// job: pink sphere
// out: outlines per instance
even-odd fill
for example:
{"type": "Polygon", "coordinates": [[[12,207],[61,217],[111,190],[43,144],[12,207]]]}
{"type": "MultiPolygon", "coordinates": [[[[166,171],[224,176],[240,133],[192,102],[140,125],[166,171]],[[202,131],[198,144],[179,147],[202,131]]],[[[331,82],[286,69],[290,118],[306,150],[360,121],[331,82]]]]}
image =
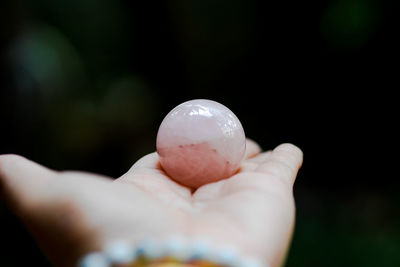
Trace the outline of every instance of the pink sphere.
{"type": "Polygon", "coordinates": [[[232,111],[223,105],[214,101],[201,99],[184,102],[169,112],[162,122],[159,129],[157,137],[157,151],[160,157],[160,162],[163,169],[172,179],[181,184],[193,188],[197,188],[203,185],[231,177],[239,168],[245,152],[245,134],[242,126],[239,120],[232,111]]]}

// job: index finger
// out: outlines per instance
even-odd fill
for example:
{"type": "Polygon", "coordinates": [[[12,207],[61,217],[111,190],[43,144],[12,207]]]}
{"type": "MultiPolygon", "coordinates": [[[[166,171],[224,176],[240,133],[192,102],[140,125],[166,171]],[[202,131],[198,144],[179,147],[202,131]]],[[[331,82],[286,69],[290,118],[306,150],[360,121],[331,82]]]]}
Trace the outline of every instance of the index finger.
{"type": "Polygon", "coordinates": [[[129,169],[127,173],[130,173],[138,169],[160,169],[159,156],[157,152],[153,152],[153,153],[148,154],[139,159],[138,161],[134,163],[132,167],[129,169]]]}
{"type": "Polygon", "coordinates": [[[248,138],[246,140],[246,149],[244,159],[248,159],[254,157],[260,153],[261,151],[261,147],[254,141],[248,138]]]}
{"type": "Polygon", "coordinates": [[[303,154],[301,150],[296,146],[288,143],[284,143],[275,148],[265,162],[261,164],[257,167],[255,171],[260,173],[271,174],[280,177],[285,180],[292,184],[294,183],[297,173],[301,166],[303,161],[303,154]]]}

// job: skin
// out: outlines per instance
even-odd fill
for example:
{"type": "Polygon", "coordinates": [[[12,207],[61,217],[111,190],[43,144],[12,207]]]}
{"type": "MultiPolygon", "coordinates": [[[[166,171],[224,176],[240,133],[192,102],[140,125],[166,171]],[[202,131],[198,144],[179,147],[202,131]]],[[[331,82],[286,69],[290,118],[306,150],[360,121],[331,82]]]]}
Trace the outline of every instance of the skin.
{"type": "Polygon", "coordinates": [[[51,170],[17,155],[0,155],[0,183],[1,195],[9,206],[21,219],[51,262],[57,266],[74,266],[83,255],[91,251],[101,249],[103,245],[114,240],[126,240],[135,243],[144,238],[162,240],[172,236],[180,236],[189,240],[199,238],[207,240],[215,246],[230,246],[250,257],[257,257],[270,266],[281,266],[284,262],[293,231],[295,216],[295,208],[292,190],[297,173],[302,163],[302,151],[292,144],[283,144],[271,151],[260,153],[260,147],[251,140],[247,140],[246,160],[244,160],[238,173],[228,179],[203,186],[193,193],[190,189],[176,183],[167,176],[161,167],[156,153],[148,154],[135,163],[129,171],[116,180],[90,173],[51,170]]]}

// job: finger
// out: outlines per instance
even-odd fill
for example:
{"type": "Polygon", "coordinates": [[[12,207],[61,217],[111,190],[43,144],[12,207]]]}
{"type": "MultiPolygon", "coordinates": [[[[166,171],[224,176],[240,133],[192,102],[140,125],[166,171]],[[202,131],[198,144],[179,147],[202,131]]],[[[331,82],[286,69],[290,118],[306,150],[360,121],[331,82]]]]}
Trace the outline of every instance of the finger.
{"type": "Polygon", "coordinates": [[[248,138],[246,140],[246,144],[245,159],[251,158],[255,156],[261,152],[261,148],[257,143],[252,140],[248,138]]]}
{"type": "Polygon", "coordinates": [[[241,172],[249,172],[254,171],[263,163],[271,156],[272,152],[273,151],[268,151],[261,153],[256,156],[243,161],[241,165],[241,172]]]}
{"type": "Polygon", "coordinates": [[[14,155],[0,155],[0,183],[5,200],[10,204],[11,208],[21,209],[33,202],[34,199],[38,197],[43,189],[43,185],[45,184],[55,176],[55,172],[20,156],[14,155]]]}
{"type": "Polygon", "coordinates": [[[259,154],[254,157],[248,159],[245,161],[249,162],[258,164],[258,165],[265,162],[265,161],[269,159],[272,153],[272,151],[266,151],[259,154]]]}
{"type": "Polygon", "coordinates": [[[301,150],[297,147],[292,144],[285,143],[280,145],[274,149],[268,159],[255,170],[257,172],[268,174],[281,177],[286,180],[293,185],[298,171],[302,164],[303,160],[303,154],[301,150]]]}
{"type": "Polygon", "coordinates": [[[125,183],[130,183],[134,184],[147,191],[153,192],[157,190],[161,192],[170,190],[182,196],[186,197],[190,196],[190,189],[187,188],[177,183],[168,177],[162,169],[159,161],[159,157],[156,151],[145,156],[140,159],[131,167],[129,171],[114,181],[125,183]]]}
{"type": "Polygon", "coordinates": [[[140,158],[129,170],[128,173],[132,172],[138,169],[160,169],[159,161],[159,157],[157,152],[154,152],[140,158]]]}

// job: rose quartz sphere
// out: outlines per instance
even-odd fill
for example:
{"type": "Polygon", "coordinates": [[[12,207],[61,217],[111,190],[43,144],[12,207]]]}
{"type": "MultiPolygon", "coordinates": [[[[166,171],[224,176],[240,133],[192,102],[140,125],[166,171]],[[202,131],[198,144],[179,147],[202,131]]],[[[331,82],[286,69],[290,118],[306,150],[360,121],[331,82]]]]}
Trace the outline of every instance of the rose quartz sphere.
{"type": "Polygon", "coordinates": [[[164,170],[172,179],[181,184],[193,188],[197,188],[203,185],[225,179],[231,176],[238,170],[245,153],[245,134],[242,126],[239,120],[232,111],[223,105],[214,101],[202,99],[198,99],[185,102],[177,106],[165,117],[160,126],[157,137],[157,151],[159,155],[161,165],[164,170]]]}

